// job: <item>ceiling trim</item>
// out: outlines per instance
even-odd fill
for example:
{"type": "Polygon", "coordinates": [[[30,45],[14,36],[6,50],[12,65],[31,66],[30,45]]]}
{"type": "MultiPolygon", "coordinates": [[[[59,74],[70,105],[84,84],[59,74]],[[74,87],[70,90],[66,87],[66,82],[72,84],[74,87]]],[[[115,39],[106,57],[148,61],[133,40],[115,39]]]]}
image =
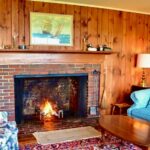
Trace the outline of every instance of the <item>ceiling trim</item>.
{"type": "Polygon", "coordinates": [[[78,4],[80,3],[66,2],[65,2],[57,0],[28,0],[31,1],[43,2],[52,3],[63,4],[74,5],[81,6],[90,7],[99,8],[112,10],[121,11],[135,13],[141,14],[150,15],[150,13],[147,12],[137,11],[125,9],[121,9],[113,7],[107,7],[95,5],[86,4],[82,3],[78,4]]]}

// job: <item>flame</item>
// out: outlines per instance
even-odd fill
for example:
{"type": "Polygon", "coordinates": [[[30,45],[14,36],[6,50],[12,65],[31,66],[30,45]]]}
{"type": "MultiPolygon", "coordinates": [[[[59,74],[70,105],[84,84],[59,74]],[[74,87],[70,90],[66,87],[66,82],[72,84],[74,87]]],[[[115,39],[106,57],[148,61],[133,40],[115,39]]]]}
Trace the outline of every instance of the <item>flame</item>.
{"type": "Polygon", "coordinates": [[[48,116],[46,117],[51,117],[51,116],[56,114],[56,113],[55,109],[54,111],[51,104],[48,100],[44,100],[43,104],[41,104],[40,108],[43,115],[48,116]]]}

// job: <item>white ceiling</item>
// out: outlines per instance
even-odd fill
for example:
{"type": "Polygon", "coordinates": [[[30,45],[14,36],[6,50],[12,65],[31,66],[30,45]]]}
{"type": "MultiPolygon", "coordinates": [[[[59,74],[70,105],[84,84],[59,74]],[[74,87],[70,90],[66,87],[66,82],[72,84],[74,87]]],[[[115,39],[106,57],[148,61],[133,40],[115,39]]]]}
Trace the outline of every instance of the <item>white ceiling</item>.
{"type": "Polygon", "coordinates": [[[68,4],[75,5],[86,6],[93,7],[104,8],[116,10],[120,10],[124,11],[140,13],[145,14],[150,14],[150,0],[30,0],[33,1],[39,1],[46,2],[57,3],[68,4]]]}

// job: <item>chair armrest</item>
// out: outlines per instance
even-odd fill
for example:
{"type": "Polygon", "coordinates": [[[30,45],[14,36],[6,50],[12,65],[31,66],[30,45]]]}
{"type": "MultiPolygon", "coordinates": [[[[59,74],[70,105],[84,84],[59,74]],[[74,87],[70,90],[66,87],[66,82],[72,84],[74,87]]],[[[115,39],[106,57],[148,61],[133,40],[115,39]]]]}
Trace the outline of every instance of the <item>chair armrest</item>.
{"type": "Polygon", "coordinates": [[[144,107],[139,107],[139,105],[137,105],[134,103],[135,104],[131,105],[132,106],[128,108],[127,111],[128,116],[132,116],[132,111],[136,109],[142,108],[146,108],[144,107]]]}
{"type": "Polygon", "coordinates": [[[0,134],[0,150],[6,150],[4,149],[9,150],[7,149],[15,150],[19,150],[18,145],[18,136],[17,138],[18,132],[18,127],[17,129],[15,121],[10,121],[9,123],[9,121],[4,125],[6,126],[1,127],[0,130],[1,131],[0,134]]]}

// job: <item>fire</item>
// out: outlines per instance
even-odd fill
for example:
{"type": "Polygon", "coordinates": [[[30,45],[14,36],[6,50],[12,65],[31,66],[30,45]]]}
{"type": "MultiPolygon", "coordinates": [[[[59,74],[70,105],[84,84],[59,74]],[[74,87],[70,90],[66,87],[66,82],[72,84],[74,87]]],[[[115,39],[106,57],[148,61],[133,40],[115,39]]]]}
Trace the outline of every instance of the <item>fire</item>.
{"type": "Polygon", "coordinates": [[[45,122],[50,121],[52,116],[55,116],[59,118],[63,118],[64,115],[63,110],[64,109],[58,109],[57,105],[55,104],[51,104],[48,99],[44,99],[42,102],[42,104],[40,106],[40,120],[44,120],[45,122]]]}
{"type": "Polygon", "coordinates": [[[51,117],[52,115],[56,115],[57,114],[55,110],[53,109],[51,104],[48,100],[44,100],[40,107],[41,111],[42,114],[47,117],[51,117]]]}

